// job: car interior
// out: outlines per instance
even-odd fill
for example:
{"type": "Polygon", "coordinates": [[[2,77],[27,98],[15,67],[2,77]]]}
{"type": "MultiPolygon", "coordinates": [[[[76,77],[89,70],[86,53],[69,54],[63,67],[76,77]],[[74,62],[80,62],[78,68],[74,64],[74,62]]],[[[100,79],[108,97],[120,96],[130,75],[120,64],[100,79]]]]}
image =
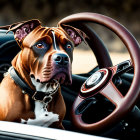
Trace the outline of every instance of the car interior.
{"type": "MultiPolygon", "coordinates": [[[[64,23],[68,23],[73,26],[77,28],[81,29],[85,31],[89,38],[86,39],[91,50],[94,54],[96,58],[98,65],[90,71],[86,73],[78,74],[72,74],[72,85],[66,86],[61,86],[62,93],[66,106],[66,115],[63,121],[63,124],[66,130],[88,134],[96,135],[105,137],[121,139],[132,138],[139,136],[140,128],[140,103],[138,99],[139,93],[139,89],[138,89],[139,82],[133,78],[135,77],[133,76],[138,73],[137,62],[139,60],[135,60],[135,56],[132,56],[133,60],[127,60],[117,65],[117,69],[111,78],[113,83],[117,89],[122,95],[120,96],[127,97],[128,92],[132,92],[132,83],[137,82],[137,84],[133,84],[133,88],[137,88],[133,91],[136,97],[132,101],[130,97],[128,101],[122,101],[122,106],[117,102],[117,106],[113,103],[105,96],[97,93],[104,89],[103,88],[95,92],[96,94],[92,92],[81,93],[81,88],[84,82],[95,73],[105,68],[109,68],[109,72],[114,70],[115,66],[113,66],[109,53],[106,47],[103,42],[91,27],[86,22],[79,25],[79,21],[75,21],[71,16],[70,18],[74,20],[69,21],[69,18],[64,20],[60,21],[60,24],[64,22],[64,23]],[[118,117],[116,112],[113,111],[120,107],[123,112],[119,111],[118,117]],[[103,123],[101,122],[106,118],[110,120],[108,120],[101,125],[97,126],[99,122],[103,123]],[[116,114],[111,118],[109,119],[112,113],[116,114]],[[125,105],[127,109],[122,109],[125,105]],[[131,105],[129,108],[129,102],[131,105]],[[81,99],[78,101],[79,97],[81,99]]],[[[11,62],[14,57],[20,50],[18,45],[15,40],[12,31],[6,34],[7,30],[0,30],[0,80],[3,80],[3,75],[8,69],[11,65],[11,62]]],[[[128,51],[133,53],[132,55],[136,54],[131,51],[135,48],[133,48],[128,51]]],[[[138,75],[136,75],[135,78],[137,78],[138,75]]],[[[140,50],[138,53],[140,54],[140,50]]]]}

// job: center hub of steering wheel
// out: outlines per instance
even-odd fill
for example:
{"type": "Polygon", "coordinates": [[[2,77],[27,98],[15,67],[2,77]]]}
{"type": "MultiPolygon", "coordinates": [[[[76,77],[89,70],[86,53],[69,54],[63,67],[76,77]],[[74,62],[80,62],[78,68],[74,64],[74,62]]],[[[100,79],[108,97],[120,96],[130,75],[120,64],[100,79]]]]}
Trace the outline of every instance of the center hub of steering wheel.
{"type": "Polygon", "coordinates": [[[102,72],[97,72],[99,71],[95,72],[89,79],[88,78],[85,84],[86,87],[89,88],[95,86],[101,81],[104,76],[104,73],[102,72]]]}
{"type": "Polygon", "coordinates": [[[81,95],[87,95],[87,93],[93,93],[93,94],[97,92],[101,89],[102,89],[102,88],[106,82],[108,78],[109,74],[109,70],[104,68],[105,69],[101,69],[91,75],[83,84],[81,88],[81,95]]]}

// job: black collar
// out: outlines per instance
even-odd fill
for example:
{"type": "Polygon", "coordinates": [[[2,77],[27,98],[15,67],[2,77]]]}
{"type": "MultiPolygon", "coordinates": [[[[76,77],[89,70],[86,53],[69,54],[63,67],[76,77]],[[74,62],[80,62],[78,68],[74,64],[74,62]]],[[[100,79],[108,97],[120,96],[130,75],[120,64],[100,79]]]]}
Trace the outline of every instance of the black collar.
{"type": "Polygon", "coordinates": [[[24,92],[28,94],[30,95],[28,96],[33,96],[35,92],[35,91],[30,88],[30,87],[25,81],[18,73],[14,68],[15,67],[10,67],[9,72],[9,73],[11,77],[20,88],[21,88],[24,94],[24,92]]]}
{"type": "Polygon", "coordinates": [[[32,96],[32,99],[40,101],[46,104],[50,102],[52,99],[52,95],[55,93],[48,93],[39,91],[35,91],[30,88],[30,87],[25,81],[18,73],[14,68],[15,67],[10,67],[10,69],[8,71],[11,77],[18,86],[22,89],[22,93],[28,94],[31,98],[32,96]]]}

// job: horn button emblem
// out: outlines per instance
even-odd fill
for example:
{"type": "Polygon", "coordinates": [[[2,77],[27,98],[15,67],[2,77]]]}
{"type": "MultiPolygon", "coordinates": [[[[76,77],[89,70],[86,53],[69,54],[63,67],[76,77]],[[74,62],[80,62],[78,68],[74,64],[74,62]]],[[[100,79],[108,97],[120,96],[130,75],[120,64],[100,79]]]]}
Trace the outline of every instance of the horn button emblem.
{"type": "Polygon", "coordinates": [[[85,84],[86,87],[89,88],[95,86],[100,82],[104,75],[104,73],[102,72],[96,72],[88,79],[87,80],[85,84]]]}
{"type": "Polygon", "coordinates": [[[103,85],[104,85],[108,78],[109,72],[109,70],[107,69],[100,69],[100,70],[92,74],[83,84],[81,88],[81,95],[87,95],[87,93],[92,93],[90,92],[94,93],[98,91],[98,89],[101,89],[103,85]]]}

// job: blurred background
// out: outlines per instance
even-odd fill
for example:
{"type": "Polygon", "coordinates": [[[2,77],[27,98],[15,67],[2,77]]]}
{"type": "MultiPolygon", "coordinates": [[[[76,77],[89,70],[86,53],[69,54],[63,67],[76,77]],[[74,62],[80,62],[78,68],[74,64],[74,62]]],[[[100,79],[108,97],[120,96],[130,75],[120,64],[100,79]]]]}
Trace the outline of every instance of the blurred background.
{"type": "MultiPolygon", "coordinates": [[[[34,18],[40,20],[44,26],[56,26],[58,21],[67,16],[71,14],[82,12],[93,12],[102,14],[110,17],[113,18],[122,24],[127,28],[129,29],[139,42],[140,42],[140,1],[138,0],[0,0],[0,25],[6,25],[25,20],[29,20],[34,18]]],[[[114,64],[118,63],[124,60],[129,59],[129,56],[127,51],[117,36],[116,36],[108,30],[98,25],[92,25],[95,30],[105,43],[105,44],[110,52],[114,64]]],[[[93,68],[93,66],[97,65],[96,61],[92,53],[87,46],[83,45],[82,46],[77,48],[74,53],[73,73],[81,73],[86,72],[93,68]],[[83,68],[87,68],[86,70],[83,68]],[[80,60],[83,59],[83,61],[80,60]],[[78,63],[78,68],[77,66],[78,63]]]]}

